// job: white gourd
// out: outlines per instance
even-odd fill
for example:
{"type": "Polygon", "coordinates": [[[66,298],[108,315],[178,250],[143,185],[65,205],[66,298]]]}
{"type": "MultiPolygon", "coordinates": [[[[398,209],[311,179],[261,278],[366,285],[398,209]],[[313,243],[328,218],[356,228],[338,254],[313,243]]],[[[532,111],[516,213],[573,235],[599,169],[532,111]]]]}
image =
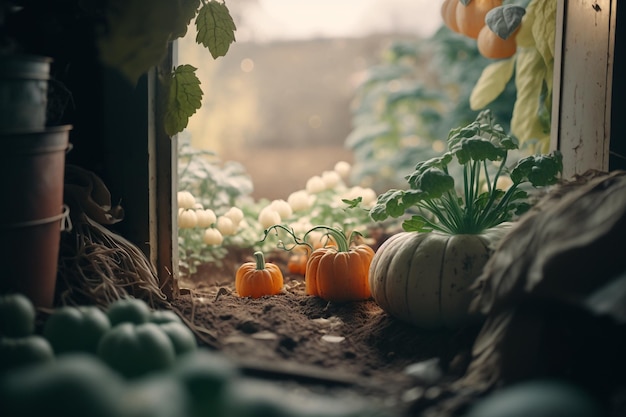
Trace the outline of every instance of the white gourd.
{"type": "Polygon", "coordinates": [[[508,222],[480,234],[472,235],[453,235],[436,232],[425,233],[411,232],[402,232],[394,235],[384,242],[375,254],[370,267],[369,280],[373,298],[388,314],[422,328],[456,327],[471,322],[474,318],[469,313],[468,309],[473,296],[469,288],[481,273],[492,252],[494,246],[510,226],[508,222]]]}

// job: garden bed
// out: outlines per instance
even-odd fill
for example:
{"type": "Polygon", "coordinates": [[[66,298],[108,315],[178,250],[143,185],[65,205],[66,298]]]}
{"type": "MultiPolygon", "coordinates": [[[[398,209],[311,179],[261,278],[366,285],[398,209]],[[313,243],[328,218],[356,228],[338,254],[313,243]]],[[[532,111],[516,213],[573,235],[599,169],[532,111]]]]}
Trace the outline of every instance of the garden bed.
{"type": "Polygon", "coordinates": [[[285,257],[278,253],[267,260],[281,266],[285,277],[285,286],[281,294],[257,299],[239,297],[234,290],[234,270],[241,263],[250,260],[246,254],[231,252],[221,268],[204,266],[190,280],[181,282],[181,295],[174,300],[173,305],[196,326],[203,343],[226,354],[242,366],[243,372],[259,377],[268,378],[298,390],[305,389],[331,396],[357,396],[372,402],[395,415],[412,415],[417,404],[424,405],[424,396],[436,396],[436,390],[427,391],[427,384],[405,371],[409,365],[437,358],[445,375],[439,382],[451,381],[463,374],[468,362],[471,345],[478,329],[470,328],[457,331],[424,331],[390,317],[373,300],[345,303],[332,303],[304,294],[304,277],[287,272],[285,257]]]}

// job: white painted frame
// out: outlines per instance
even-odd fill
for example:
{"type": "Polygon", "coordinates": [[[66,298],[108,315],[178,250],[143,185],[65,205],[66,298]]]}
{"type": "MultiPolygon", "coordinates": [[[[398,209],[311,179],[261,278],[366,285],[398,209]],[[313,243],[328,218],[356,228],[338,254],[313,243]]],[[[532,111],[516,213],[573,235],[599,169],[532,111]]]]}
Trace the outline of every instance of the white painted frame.
{"type": "Polygon", "coordinates": [[[617,0],[557,0],[557,9],[555,61],[551,140],[551,149],[558,149],[563,153],[564,178],[570,178],[577,174],[581,174],[590,169],[608,171],[611,124],[611,99],[615,37],[617,0]]]}

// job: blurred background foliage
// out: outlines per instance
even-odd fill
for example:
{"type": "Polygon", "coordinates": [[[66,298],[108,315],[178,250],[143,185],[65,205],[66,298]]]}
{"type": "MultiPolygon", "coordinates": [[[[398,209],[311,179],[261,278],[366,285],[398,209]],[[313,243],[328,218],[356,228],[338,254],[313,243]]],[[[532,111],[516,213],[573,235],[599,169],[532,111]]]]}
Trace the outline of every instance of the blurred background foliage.
{"type": "MultiPolygon", "coordinates": [[[[405,183],[404,176],[411,172],[417,162],[428,159],[441,153],[445,148],[445,142],[450,128],[465,125],[474,120],[478,112],[470,109],[469,97],[484,68],[493,61],[482,57],[478,52],[475,40],[460,36],[443,26],[430,38],[395,42],[384,53],[379,64],[368,69],[366,78],[358,87],[352,104],[353,128],[344,144],[354,152],[353,182],[366,185],[378,191],[401,186],[405,183]]],[[[497,120],[508,131],[516,95],[515,85],[512,79],[501,95],[490,105],[497,120]]]]}

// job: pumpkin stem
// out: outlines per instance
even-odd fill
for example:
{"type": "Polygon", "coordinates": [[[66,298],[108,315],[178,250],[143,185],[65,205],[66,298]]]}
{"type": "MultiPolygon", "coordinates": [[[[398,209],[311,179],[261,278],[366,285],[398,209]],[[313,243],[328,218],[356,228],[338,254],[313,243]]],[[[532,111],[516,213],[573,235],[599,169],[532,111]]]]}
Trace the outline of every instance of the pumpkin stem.
{"type": "Polygon", "coordinates": [[[265,261],[263,252],[259,251],[254,252],[254,254],[256,262],[256,270],[264,270],[265,268],[265,261]]]}
{"type": "Polygon", "coordinates": [[[337,244],[337,248],[338,252],[348,252],[350,248],[350,242],[352,239],[352,234],[350,235],[350,239],[348,239],[343,231],[339,229],[330,226],[320,225],[313,228],[306,232],[304,236],[304,240],[306,241],[306,237],[312,232],[316,230],[322,229],[326,230],[328,234],[332,237],[337,244]]]}
{"type": "Polygon", "coordinates": [[[313,250],[313,246],[305,241],[297,237],[293,229],[287,227],[283,225],[277,224],[279,225],[274,225],[264,230],[264,238],[259,242],[261,243],[265,241],[271,230],[277,229],[281,229],[287,232],[293,239],[295,243],[292,246],[288,247],[281,240],[278,244],[278,247],[285,250],[290,251],[297,246],[302,245],[308,246],[309,252],[313,250]]]}

